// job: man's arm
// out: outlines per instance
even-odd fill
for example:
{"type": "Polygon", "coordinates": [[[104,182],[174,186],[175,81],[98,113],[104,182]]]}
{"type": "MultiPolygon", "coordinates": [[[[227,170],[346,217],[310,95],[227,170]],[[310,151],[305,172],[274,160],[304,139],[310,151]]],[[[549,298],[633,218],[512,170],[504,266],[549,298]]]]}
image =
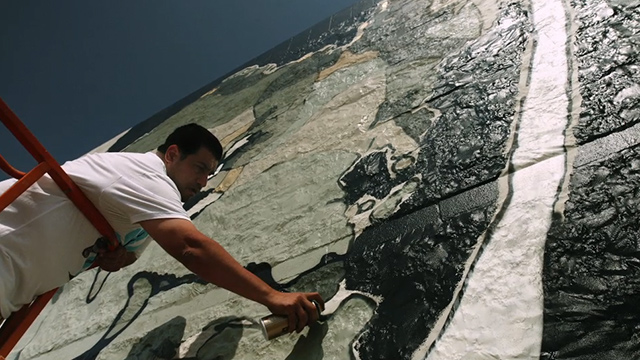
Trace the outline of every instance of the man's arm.
{"type": "Polygon", "coordinates": [[[296,330],[300,332],[306,325],[316,321],[318,317],[317,310],[311,300],[315,300],[324,308],[324,302],[318,293],[284,293],[275,290],[241,265],[218,243],[200,232],[190,221],[182,219],[160,219],[144,221],[139,223],[159,245],[168,253],[179,261],[191,271],[207,281],[249,299],[265,305],[275,314],[288,316],[290,331],[296,330]]]}

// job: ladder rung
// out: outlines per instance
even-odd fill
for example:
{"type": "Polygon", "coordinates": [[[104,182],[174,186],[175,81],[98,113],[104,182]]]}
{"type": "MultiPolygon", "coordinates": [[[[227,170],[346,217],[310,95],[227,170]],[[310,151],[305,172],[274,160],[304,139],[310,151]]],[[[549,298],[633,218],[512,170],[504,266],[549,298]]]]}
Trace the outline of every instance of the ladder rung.
{"type": "Polygon", "coordinates": [[[18,170],[12,166],[0,155],[0,169],[1,169],[14,178],[19,179],[26,175],[27,174],[23,172],[18,170]]]}
{"type": "Polygon", "coordinates": [[[50,170],[50,166],[46,163],[42,162],[35,167],[27,173],[19,180],[15,183],[4,193],[0,197],[0,211],[4,210],[4,209],[16,199],[26,190],[41,177],[48,171],[50,170]]]}

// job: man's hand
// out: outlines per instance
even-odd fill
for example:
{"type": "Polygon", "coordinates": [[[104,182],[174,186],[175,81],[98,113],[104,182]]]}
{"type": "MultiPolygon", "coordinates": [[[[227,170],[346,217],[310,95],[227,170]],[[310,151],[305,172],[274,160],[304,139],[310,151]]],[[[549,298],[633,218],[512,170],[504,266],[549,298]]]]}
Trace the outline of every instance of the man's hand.
{"type": "Polygon", "coordinates": [[[120,269],[133,263],[136,259],[135,254],[127,251],[123,246],[119,246],[119,247],[112,251],[107,251],[103,253],[99,253],[96,258],[94,263],[98,266],[103,270],[110,272],[114,272],[120,270],[120,269]]]}
{"type": "Polygon", "coordinates": [[[272,296],[268,299],[268,307],[271,312],[277,315],[287,316],[289,321],[288,328],[290,332],[296,331],[301,332],[305,326],[310,325],[317,321],[319,316],[319,311],[324,311],[324,301],[318,293],[292,293],[274,292],[272,296]],[[317,301],[321,309],[319,309],[310,301],[317,301]]]}

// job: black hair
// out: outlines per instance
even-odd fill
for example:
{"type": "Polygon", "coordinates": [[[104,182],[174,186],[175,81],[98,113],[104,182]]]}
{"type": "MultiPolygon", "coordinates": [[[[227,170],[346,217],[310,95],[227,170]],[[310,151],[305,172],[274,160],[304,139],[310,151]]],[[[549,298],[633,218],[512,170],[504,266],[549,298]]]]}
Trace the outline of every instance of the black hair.
{"type": "Polygon", "coordinates": [[[203,146],[210,151],[218,161],[221,161],[223,154],[223,149],[221,144],[217,138],[207,129],[195,123],[190,123],[176,128],[167,138],[164,144],[160,145],[157,150],[164,154],[170,145],[177,145],[180,150],[182,158],[197,153],[200,149],[203,146]]]}

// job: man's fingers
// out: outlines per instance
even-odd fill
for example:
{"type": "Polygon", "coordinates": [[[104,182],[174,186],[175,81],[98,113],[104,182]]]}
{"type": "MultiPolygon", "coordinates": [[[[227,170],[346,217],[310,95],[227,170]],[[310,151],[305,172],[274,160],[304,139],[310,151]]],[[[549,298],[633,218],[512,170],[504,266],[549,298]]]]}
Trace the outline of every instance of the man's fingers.
{"type": "Polygon", "coordinates": [[[105,271],[114,272],[120,270],[125,264],[127,250],[121,246],[111,251],[103,253],[98,253],[95,260],[95,264],[105,271]]]}
{"type": "Polygon", "coordinates": [[[308,320],[309,325],[317,321],[319,316],[319,311],[320,311],[312,301],[308,300],[304,302],[304,306],[307,314],[308,314],[308,320]]]}
{"type": "Polygon", "coordinates": [[[99,250],[97,254],[102,257],[105,258],[117,258],[122,256],[126,253],[126,249],[122,246],[120,246],[115,249],[111,251],[107,250],[99,250]]]}
{"type": "Polygon", "coordinates": [[[119,257],[116,254],[107,252],[108,253],[98,253],[98,256],[97,254],[96,258],[101,259],[114,259],[119,257]]]}
{"type": "Polygon", "coordinates": [[[295,312],[290,312],[288,315],[288,332],[291,333],[295,331],[296,329],[297,317],[295,312]]]}
{"type": "Polygon", "coordinates": [[[315,322],[321,317],[319,313],[324,310],[324,302],[321,296],[317,293],[283,293],[281,294],[283,302],[281,302],[282,307],[272,309],[273,312],[278,314],[287,315],[288,323],[288,332],[293,332],[294,331],[301,332],[305,326],[310,325],[315,322]]]}
{"type": "Polygon", "coordinates": [[[310,301],[312,300],[316,302],[320,307],[319,311],[321,312],[324,311],[325,307],[325,305],[324,301],[320,295],[320,294],[316,292],[317,293],[311,293],[308,297],[308,298],[310,301]]]}
{"type": "Polygon", "coordinates": [[[296,329],[298,333],[302,331],[307,324],[309,318],[307,312],[303,306],[299,305],[300,306],[297,306],[297,327],[296,329]]]}

